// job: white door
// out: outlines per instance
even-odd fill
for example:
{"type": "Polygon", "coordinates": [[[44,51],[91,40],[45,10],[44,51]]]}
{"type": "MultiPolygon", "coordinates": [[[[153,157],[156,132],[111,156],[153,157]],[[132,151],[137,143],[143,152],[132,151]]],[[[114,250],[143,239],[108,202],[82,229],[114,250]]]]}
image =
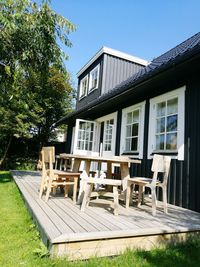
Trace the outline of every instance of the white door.
{"type": "MultiPolygon", "coordinates": [[[[99,132],[98,127],[99,129],[99,124],[97,123],[98,122],[79,119],[78,120],[77,118],[76,123],[74,130],[74,135],[73,142],[72,147],[73,145],[72,153],[75,154],[86,155],[91,156],[99,156],[99,132]]],[[[96,163],[92,163],[91,170],[95,170],[97,169],[97,165],[96,163]]],[[[84,170],[84,162],[82,162],[80,168],[80,170],[84,170]]]]}
{"type": "MultiPolygon", "coordinates": [[[[103,132],[103,141],[101,145],[101,155],[105,157],[111,157],[115,155],[116,134],[117,115],[117,112],[116,112],[100,118],[96,121],[103,123],[102,122],[104,123],[103,132]]],[[[106,164],[102,164],[102,169],[106,168],[106,164]]]]}

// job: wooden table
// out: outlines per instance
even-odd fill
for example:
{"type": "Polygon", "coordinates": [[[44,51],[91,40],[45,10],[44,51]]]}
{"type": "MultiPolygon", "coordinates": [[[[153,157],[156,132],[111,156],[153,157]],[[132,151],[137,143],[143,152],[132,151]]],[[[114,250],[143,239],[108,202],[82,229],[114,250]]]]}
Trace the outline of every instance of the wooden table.
{"type": "Polygon", "coordinates": [[[62,153],[61,155],[60,153],[60,158],[65,159],[74,159],[73,170],[71,171],[76,172],[78,172],[79,171],[81,162],[84,161],[85,163],[85,170],[88,175],[90,170],[91,162],[106,163],[107,165],[107,178],[111,178],[112,176],[112,164],[118,164],[120,165],[121,173],[121,177],[123,180],[126,179],[130,178],[129,169],[129,164],[134,163],[141,164],[141,160],[132,159],[126,156],[115,156],[107,158],[108,157],[90,156],[82,155],[70,154],[62,153]]]}
{"type": "Polygon", "coordinates": [[[125,202],[128,203],[129,201],[127,198],[126,189],[127,191],[127,181],[130,177],[129,168],[129,164],[134,163],[141,164],[141,160],[132,159],[126,156],[115,156],[107,158],[108,157],[90,156],[82,155],[70,154],[62,153],[61,155],[60,153],[60,158],[67,159],[74,159],[73,169],[72,171],[74,172],[78,172],[80,168],[81,162],[83,161],[85,162],[85,166],[84,170],[85,170],[88,176],[89,176],[90,166],[91,166],[91,162],[106,163],[107,165],[107,177],[105,178],[111,178],[112,176],[112,164],[119,164],[120,166],[122,183],[122,187],[124,192],[125,192],[126,198],[125,202]]]}

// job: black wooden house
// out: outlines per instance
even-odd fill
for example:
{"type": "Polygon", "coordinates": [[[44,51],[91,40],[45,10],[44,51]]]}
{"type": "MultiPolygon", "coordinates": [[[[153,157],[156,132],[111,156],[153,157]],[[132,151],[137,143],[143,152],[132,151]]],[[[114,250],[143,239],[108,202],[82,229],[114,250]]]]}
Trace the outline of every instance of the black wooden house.
{"type": "Polygon", "coordinates": [[[136,171],[138,175],[150,175],[151,160],[154,153],[171,155],[172,162],[168,186],[168,202],[177,205],[200,212],[200,124],[200,33],[197,34],[155,59],[149,64],[145,61],[111,49],[103,48],[78,72],[78,90],[76,110],[68,116],[59,121],[58,124],[64,123],[68,124],[68,136],[64,151],[73,153],[90,154],[101,153],[106,156],[125,154],[143,161],[136,171]]]}

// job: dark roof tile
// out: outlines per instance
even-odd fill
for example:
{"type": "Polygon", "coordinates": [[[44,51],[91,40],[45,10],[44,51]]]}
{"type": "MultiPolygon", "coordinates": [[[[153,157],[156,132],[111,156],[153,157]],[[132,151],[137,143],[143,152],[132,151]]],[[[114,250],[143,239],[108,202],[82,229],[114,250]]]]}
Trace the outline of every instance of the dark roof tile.
{"type": "Polygon", "coordinates": [[[196,47],[200,48],[200,32],[198,32],[198,33],[194,35],[180,44],[158,57],[152,60],[152,62],[148,65],[132,76],[126,80],[119,84],[111,90],[101,96],[97,99],[91,102],[86,106],[77,110],[70,114],[66,117],[60,120],[61,121],[68,118],[73,117],[73,116],[82,112],[95,105],[97,105],[102,102],[114,96],[119,94],[124,91],[132,87],[140,82],[145,79],[150,77],[154,75],[154,73],[157,73],[163,69],[168,67],[170,63],[175,63],[179,60],[183,59],[184,55],[193,51],[196,47]]]}

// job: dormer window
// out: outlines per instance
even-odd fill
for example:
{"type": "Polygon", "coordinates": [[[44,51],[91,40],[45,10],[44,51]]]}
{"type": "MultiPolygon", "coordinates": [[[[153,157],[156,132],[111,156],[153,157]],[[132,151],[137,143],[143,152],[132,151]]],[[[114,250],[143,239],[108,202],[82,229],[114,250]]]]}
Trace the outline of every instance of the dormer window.
{"type": "Polygon", "coordinates": [[[99,65],[93,69],[90,73],[89,84],[89,92],[94,90],[98,88],[99,78],[99,65]]]}
{"type": "Polygon", "coordinates": [[[82,98],[87,95],[88,81],[88,75],[86,76],[81,80],[80,85],[80,90],[79,97],[82,98]]]}

